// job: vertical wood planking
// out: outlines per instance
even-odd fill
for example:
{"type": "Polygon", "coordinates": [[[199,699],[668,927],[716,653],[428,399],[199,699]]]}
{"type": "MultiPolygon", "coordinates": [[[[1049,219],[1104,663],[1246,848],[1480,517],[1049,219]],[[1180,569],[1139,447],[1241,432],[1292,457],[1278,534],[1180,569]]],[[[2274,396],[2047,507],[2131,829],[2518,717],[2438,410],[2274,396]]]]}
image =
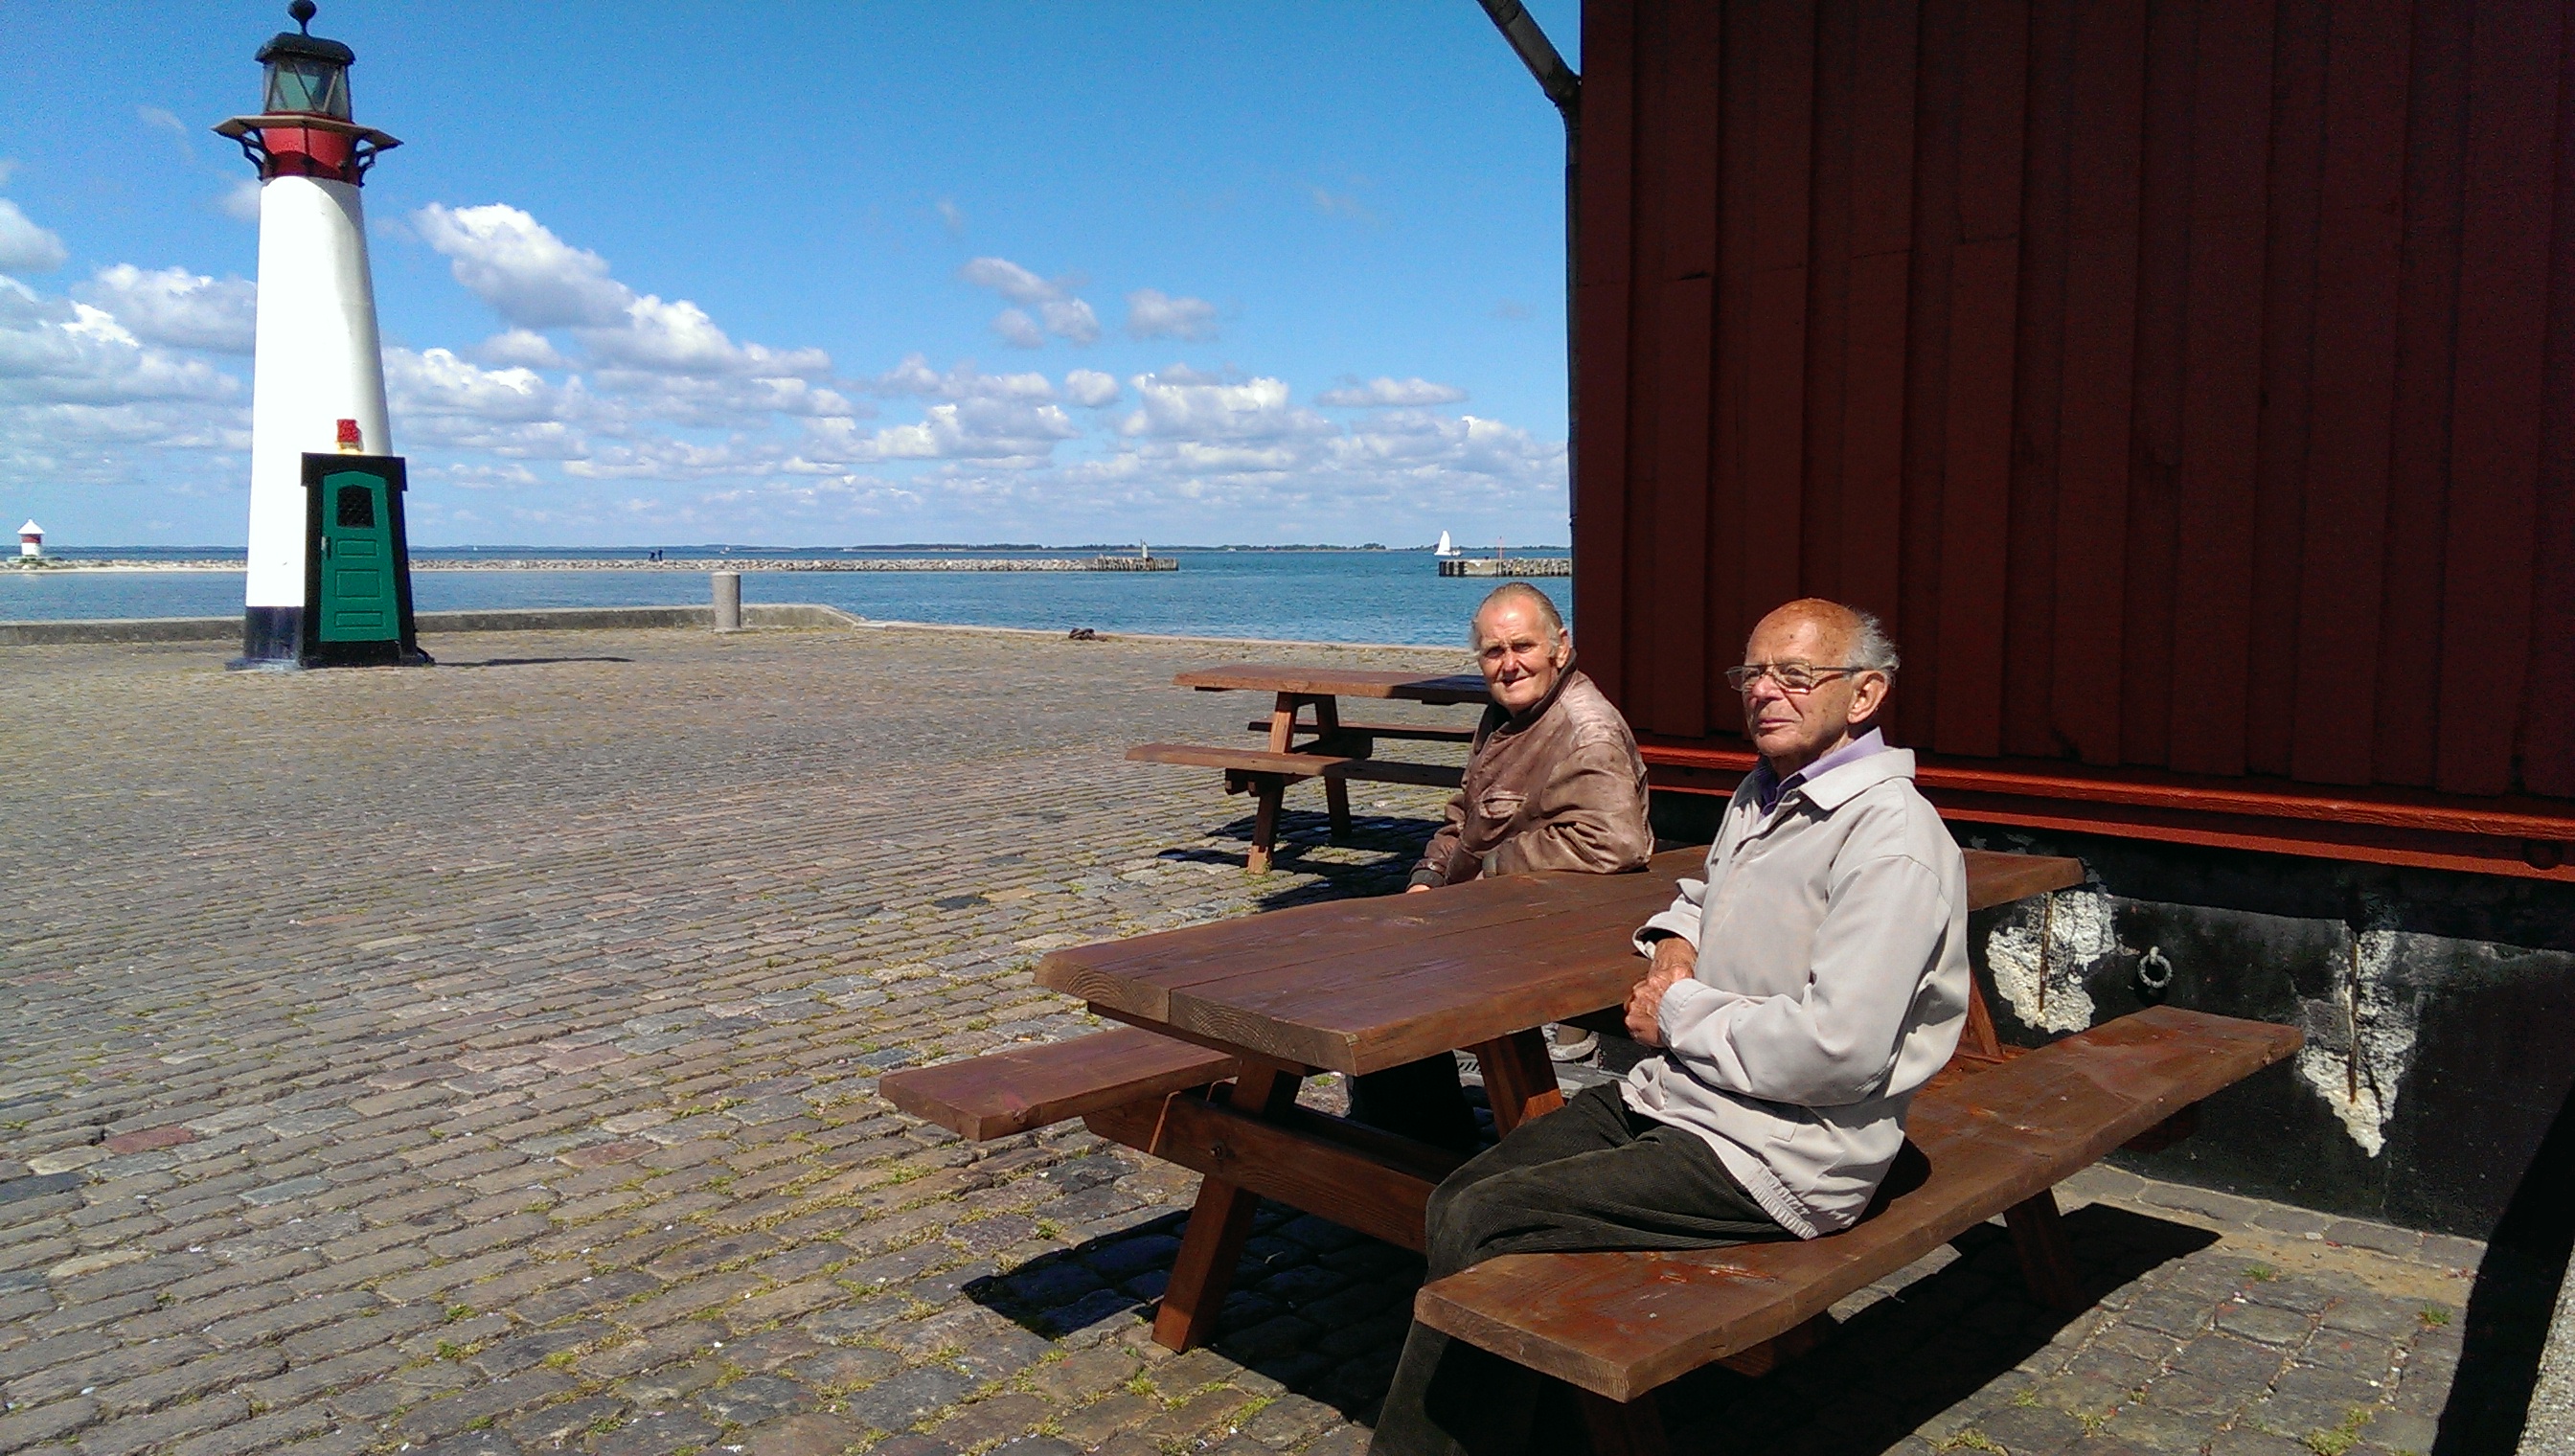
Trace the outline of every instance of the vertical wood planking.
{"type": "Polygon", "coordinates": [[[1632,662],[1628,575],[1631,483],[1628,478],[1630,357],[1628,325],[1633,285],[1632,237],[1635,55],[1632,0],[1613,0],[1582,8],[1581,50],[1588,72],[1582,81],[1574,320],[1581,371],[1574,385],[1577,418],[1591,424],[1580,432],[1573,478],[1573,550],[1581,566],[1572,582],[1586,670],[1613,702],[1622,701],[1627,683],[1651,676],[1651,665],[1632,662]]]}
{"type": "MultiPolygon", "coordinates": [[[[1751,193],[1756,179],[1754,147],[1760,100],[1757,86],[1760,26],[1756,6],[1717,7],[1712,22],[1721,26],[1712,205],[1715,223],[1714,316],[1705,411],[1710,421],[1706,538],[1702,544],[1709,581],[1701,628],[1704,654],[1712,660],[1730,654],[1743,639],[1738,626],[1746,604],[1742,573],[1743,535],[1759,505],[1751,500],[1746,478],[1748,394],[1754,369],[1749,340],[1754,298],[1754,242],[1759,221],[1751,193]]],[[[1724,730],[1740,722],[1733,699],[1717,674],[1702,671],[1700,715],[1711,730],[1724,730]]]]}
{"type": "Polygon", "coordinates": [[[1857,0],[1823,0],[1815,9],[1809,226],[1798,532],[1798,584],[1802,593],[1841,600],[1842,524],[1846,511],[1842,493],[1842,424],[1845,409],[1844,378],[1847,367],[1852,161],[1856,140],[1850,121],[1856,109],[1854,48],[1857,0]]]}
{"type": "Polygon", "coordinates": [[[1933,744],[1941,751],[1988,755],[1999,752],[2014,351],[2028,26],[2023,0],[1972,0],[1967,13],[1975,43],[1962,54],[1956,213],[1958,232],[1951,265],[1947,383],[1944,402],[1938,672],[1942,684],[1933,744]]]}
{"type": "Polygon", "coordinates": [[[1863,6],[1855,18],[1851,123],[1849,254],[1841,413],[1841,535],[1836,592],[1845,600],[1897,622],[1901,549],[1906,348],[1912,224],[1918,8],[1907,4],[1863,6]]]}
{"type": "Polygon", "coordinates": [[[2567,36],[2563,49],[2555,136],[2556,192],[2548,357],[2543,378],[2544,430],[2539,480],[2530,665],[2522,728],[2521,789],[2531,793],[2575,797],[2575,35],[2567,36]]]}
{"type": "Polygon", "coordinates": [[[1696,737],[1705,733],[1708,606],[1724,589],[1714,584],[1708,552],[1712,472],[1710,403],[1716,326],[1717,210],[1720,87],[1719,15],[1712,10],[1683,4],[1648,9],[1660,34],[1650,39],[1663,63],[1646,72],[1657,80],[1660,126],[1642,130],[1658,205],[1645,236],[1659,243],[1650,299],[1640,298],[1652,321],[1656,409],[1652,448],[1657,521],[1650,545],[1655,565],[1651,590],[1655,670],[1642,685],[1651,730],[1696,737]]]}
{"type": "Polygon", "coordinates": [[[2066,750],[2087,764],[2120,762],[2120,698],[2132,385],[2134,370],[2146,28],[2146,0],[2103,0],[2075,8],[2068,148],[2068,218],[2058,447],[2050,722],[2066,750]]]}
{"type": "Polygon", "coordinates": [[[2168,766],[2191,773],[2238,774],[2244,770],[2252,571],[2253,489],[2259,418],[2265,222],[2264,160],[2268,151],[2272,7],[2267,0],[2212,0],[2199,8],[2193,77],[2187,346],[2176,520],[2168,766]]]}
{"type": "Polygon", "coordinates": [[[2552,146],[2566,15],[2564,0],[2480,0],[2472,34],[2456,365],[2453,380],[2450,501],[2437,701],[2441,707],[2434,785],[2450,792],[2494,794],[2511,787],[2513,748],[2528,657],[2541,424],[2555,174],[2552,146]]]}
{"type": "Polygon", "coordinates": [[[1892,627],[1914,671],[1892,701],[1891,724],[1898,741],[1931,746],[1942,689],[1940,662],[1940,588],[1952,274],[1959,224],[1956,194],[1960,163],[1960,112],[1965,51],[1975,42],[1966,33],[1967,0],[1923,0],[1920,11],[1916,144],[1908,278],[1897,599],[1892,627]]]}
{"type": "Polygon", "coordinates": [[[1792,593],[1832,594],[1886,615],[1912,663],[1891,731],[1942,752],[2152,765],[2194,774],[2575,795],[2575,14],[2557,0],[1748,0],[1724,5],[1598,0],[1585,8],[1586,146],[1578,268],[1580,602],[1594,664],[1645,729],[1689,736],[1734,731],[1733,703],[1705,671],[1760,612],[1792,593]]]}
{"type": "MultiPolygon", "coordinates": [[[[1812,0],[1764,0],[1757,9],[1745,88],[1751,107],[1747,292],[1743,335],[1739,526],[1735,541],[1719,546],[1733,554],[1740,596],[1731,633],[1722,622],[1711,633],[1711,647],[1725,650],[1738,643],[1761,614],[1800,595],[1799,495],[1803,487],[1804,400],[1813,105],[1815,19],[1812,0]]],[[[1713,679],[1709,687],[1724,700],[1710,707],[1713,722],[1735,709],[1733,692],[1713,679]]]]}
{"type": "Polygon", "coordinates": [[[2302,547],[2304,469],[2309,420],[2324,119],[2324,81],[2330,45],[2332,7],[2328,0],[2279,0],[2272,71],[2274,101],[2270,141],[2259,436],[2255,450],[2250,657],[2246,686],[2245,768],[2269,776],[2288,773],[2293,751],[2302,547]]]}
{"type": "Polygon", "coordinates": [[[2011,755],[2052,756],[2059,744],[2049,715],[2055,576],[2052,570],[2062,394],[2073,63],[2074,7],[2042,2],[2030,12],[2025,146],[2015,327],[2015,370],[2006,549],[2011,564],[2004,601],[2001,748],[2011,755]]]}
{"type": "Polygon", "coordinates": [[[2397,311],[2396,374],[2390,422],[2389,510],[2383,543],[2373,733],[2372,782],[2426,785],[2433,779],[2443,564],[2448,487],[2449,418],[2458,286],[2470,0],[2419,0],[2415,8],[2397,311]]]}
{"type": "Polygon", "coordinates": [[[2396,365],[2396,330],[2412,22],[2409,0],[2344,0],[2333,9],[2327,61],[2315,292],[2312,407],[2304,487],[2291,774],[2308,782],[2355,784],[2370,782],[2396,365]]]}
{"type": "Polygon", "coordinates": [[[2137,311],[2132,402],[2132,455],[2127,497],[2121,670],[2121,761],[2161,766],[2169,752],[2176,516],[2185,382],[2192,107],[2196,18],[2192,5],[2168,1],[2149,8],[2141,186],[2137,311]]]}

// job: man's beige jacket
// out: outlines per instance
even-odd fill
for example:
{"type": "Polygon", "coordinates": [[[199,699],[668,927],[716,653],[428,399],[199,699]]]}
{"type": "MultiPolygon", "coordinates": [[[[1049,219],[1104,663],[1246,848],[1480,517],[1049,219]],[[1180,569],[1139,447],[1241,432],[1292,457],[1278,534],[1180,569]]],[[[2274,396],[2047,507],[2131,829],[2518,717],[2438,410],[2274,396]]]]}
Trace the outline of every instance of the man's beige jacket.
{"type": "Polygon", "coordinates": [[[1436,885],[1495,875],[1544,870],[1616,872],[1641,868],[1652,852],[1653,836],[1647,821],[1645,768],[1627,724],[1605,697],[1580,672],[1566,671],[1547,698],[1516,720],[1492,705],[1479,726],[1459,789],[1447,806],[1444,824],[1429,840],[1409,882],[1436,885]]]}
{"type": "Polygon", "coordinates": [[[1696,974],[1665,991],[1657,1017],[1666,1052],[1634,1067],[1622,1092],[1638,1113],[1700,1133],[1739,1182],[1788,1230],[1807,1238],[1855,1223],[1900,1148],[1908,1098],[1948,1061],[1963,1026],[1969,992],[1963,855],[1913,783],[1914,754],[1890,748],[1834,766],[1810,782],[1792,782],[1766,816],[1751,785],[1738,786],[1705,861],[1704,880],[1682,880],[1678,897],[1636,934],[1642,952],[1663,934],[1679,935],[1697,946],[1696,974]]]}

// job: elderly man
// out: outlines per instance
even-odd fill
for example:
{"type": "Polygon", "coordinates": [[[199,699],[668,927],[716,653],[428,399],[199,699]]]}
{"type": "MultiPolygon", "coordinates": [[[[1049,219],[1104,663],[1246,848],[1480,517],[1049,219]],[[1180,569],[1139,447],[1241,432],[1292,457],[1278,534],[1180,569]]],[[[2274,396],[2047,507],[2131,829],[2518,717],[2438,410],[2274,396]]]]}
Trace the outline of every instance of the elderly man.
{"type": "MultiPolygon", "coordinates": [[[[1662,1053],[1638,1064],[1624,1083],[1588,1088],[1558,1112],[1526,1123],[1444,1181],[1428,1201],[1428,1274],[1434,1279],[1505,1252],[1685,1248],[1832,1233],[1856,1222],[1900,1147],[1908,1099],[1950,1057],[1964,1020],[1968,993],[1963,856],[1913,784],[1913,754],[1886,746],[1874,725],[1890,690],[1897,657],[1875,619],[1839,604],[1805,599],[1774,610],[1753,631],[1741,666],[1728,670],[1761,761],[1732,794],[1703,872],[1634,936],[1651,964],[1626,1003],[1629,1030],[1662,1053]]],[[[1416,1325],[1409,1335],[1371,1447],[1386,1456],[1517,1451],[1582,1441],[1563,1387],[1416,1325]]]]}
{"type": "MultiPolygon", "coordinates": [[[[1409,892],[1484,876],[1543,870],[1618,872],[1641,868],[1652,851],[1643,764],[1626,722],[1582,673],[1572,670],[1572,639],[1550,599],[1526,583],[1509,583],[1488,594],[1471,621],[1471,640],[1492,701],[1478,727],[1462,781],[1410,877],[1409,892]]],[[[1480,1142],[1450,1056],[1444,1054],[1357,1077],[1352,1086],[1352,1114],[1363,1122],[1470,1153],[1480,1142]]],[[[1559,1053],[1588,1050],[1559,1039],[1559,1053]]]]}

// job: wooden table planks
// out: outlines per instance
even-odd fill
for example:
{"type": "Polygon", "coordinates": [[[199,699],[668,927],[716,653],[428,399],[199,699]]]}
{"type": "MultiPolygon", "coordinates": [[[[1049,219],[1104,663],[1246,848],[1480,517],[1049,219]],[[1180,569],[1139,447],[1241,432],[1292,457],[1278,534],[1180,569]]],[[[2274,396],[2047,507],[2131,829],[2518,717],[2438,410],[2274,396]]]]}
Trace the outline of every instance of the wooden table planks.
{"type": "MultiPolygon", "coordinates": [[[[1364,1073],[1620,1003],[1642,967],[1623,935],[1671,902],[1679,878],[1699,871],[1705,850],[1689,847],[1657,854],[1640,874],[1534,874],[1473,881],[1421,895],[1329,902],[1049,953],[1035,967],[1040,984],[1081,997],[1102,1014],[1212,1046],[1251,1053],[1292,1067],[1364,1073]]],[[[1969,907],[1979,908],[2082,882],[2078,860],[1968,850],[1969,907]]]]}
{"type": "Polygon", "coordinates": [[[1478,673],[1446,675],[1328,668],[1302,665],[1247,663],[1224,664],[1177,674],[1175,685],[1203,691],[1253,691],[1303,697],[1347,697],[1408,701],[1445,705],[1489,702],[1486,684],[1478,673]]]}

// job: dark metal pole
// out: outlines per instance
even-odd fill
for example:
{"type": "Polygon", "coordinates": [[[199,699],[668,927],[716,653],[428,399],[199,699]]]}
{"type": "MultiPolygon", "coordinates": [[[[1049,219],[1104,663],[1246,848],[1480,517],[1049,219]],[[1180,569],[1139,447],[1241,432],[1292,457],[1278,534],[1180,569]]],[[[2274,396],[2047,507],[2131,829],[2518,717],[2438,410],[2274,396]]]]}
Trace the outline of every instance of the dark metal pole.
{"type": "Polygon", "coordinates": [[[1518,0],[1478,0],[1484,10],[1560,114],[1565,132],[1564,194],[1565,278],[1565,352],[1567,373],[1568,525],[1578,514],[1579,493],[1573,489],[1578,450],[1578,386],[1577,277],[1580,81],[1518,0]]]}

